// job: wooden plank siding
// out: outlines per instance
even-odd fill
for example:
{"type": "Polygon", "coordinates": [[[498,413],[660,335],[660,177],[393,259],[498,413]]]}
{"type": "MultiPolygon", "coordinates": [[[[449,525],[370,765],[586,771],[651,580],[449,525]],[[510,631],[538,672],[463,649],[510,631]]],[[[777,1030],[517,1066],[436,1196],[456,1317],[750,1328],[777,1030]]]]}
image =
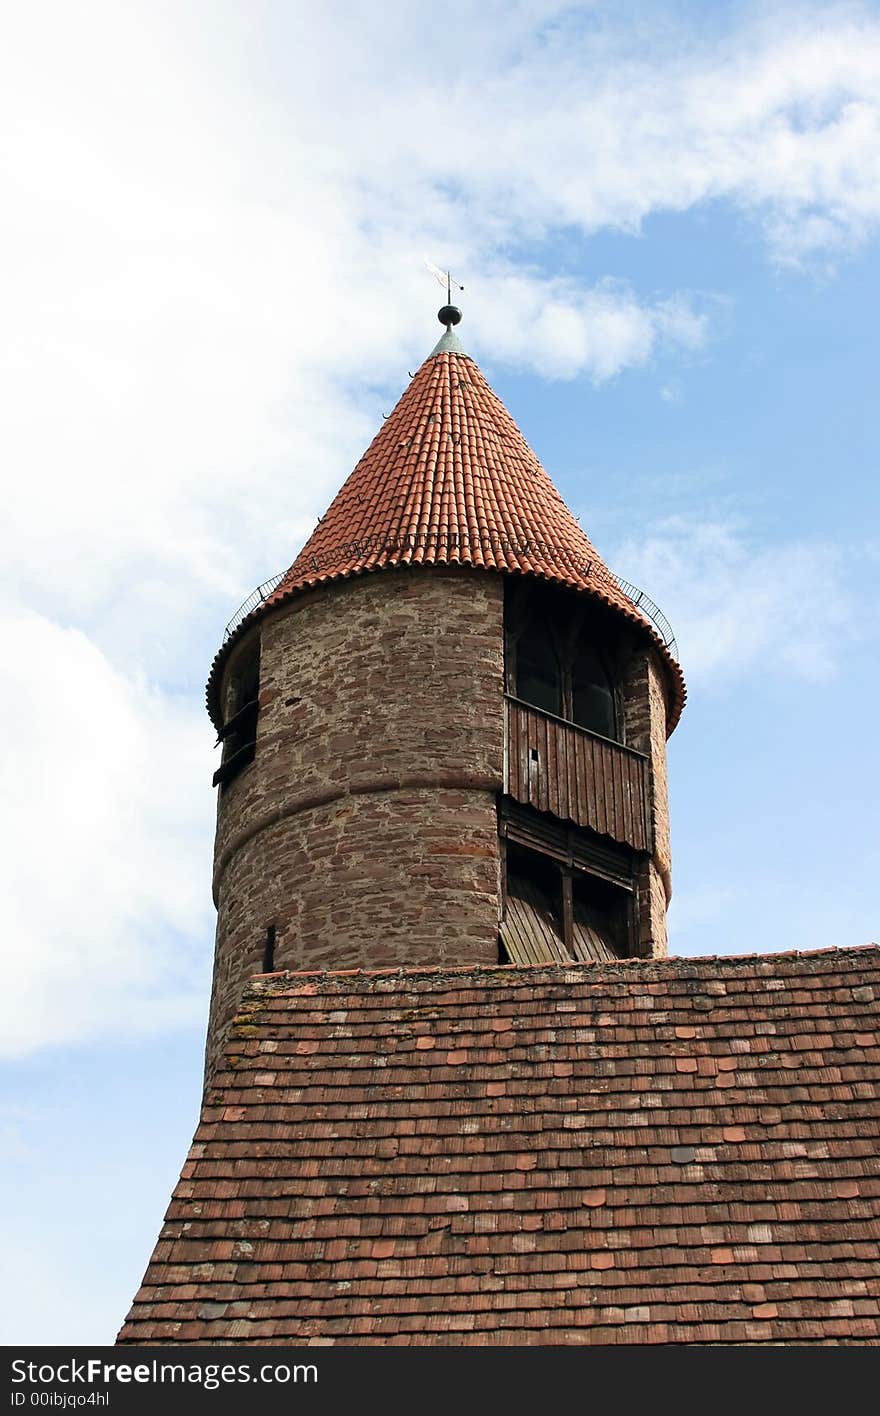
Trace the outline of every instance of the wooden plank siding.
{"type": "Polygon", "coordinates": [[[505,792],[516,801],[590,829],[642,852],[652,850],[649,771],[648,757],[512,697],[506,696],[505,792]]]}
{"type": "Polygon", "coordinates": [[[587,917],[583,910],[575,907],[573,924],[571,953],[567,950],[559,931],[559,922],[549,902],[542,893],[527,881],[516,879],[512,882],[500,928],[502,942],[511,963],[534,965],[550,962],[612,962],[618,955],[602,932],[587,917]]]}

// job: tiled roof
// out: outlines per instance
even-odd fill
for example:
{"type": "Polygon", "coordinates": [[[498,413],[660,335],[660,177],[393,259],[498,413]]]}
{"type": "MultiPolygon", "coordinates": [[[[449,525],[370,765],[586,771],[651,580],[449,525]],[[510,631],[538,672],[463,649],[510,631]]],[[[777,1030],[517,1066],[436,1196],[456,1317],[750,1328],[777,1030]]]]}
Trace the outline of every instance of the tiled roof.
{"type": "Polygon", "coordinates": [[[880,951],[875,947],[804,954],[625,962],[593,965],[275,975],[253,982],[232,1028],[224,1068],[207,1103],[149,1269],[121,1335],[123,1342],[394,1343],[843,1343],[880,1341],[880,1175],[878,1171],[880,951]]]}
{"type": "MultiPolygon", "coordinates": [[[[269,609],[308,587],[350,575],[403,565],[465,564],[502,572],[533,574],[591,594],[651,634],[668,667],[672,692],[671,731],[680,715],[686,693],[681,670],[654,628],[617,584],[503,405],[471,357],[441,350],[425,360],[278,587],[242,624],[233,639],[269,609]]],[[[209,707],[218,671],[230,646],[230,639],[216,657],[208,687],[209,707]]]]}

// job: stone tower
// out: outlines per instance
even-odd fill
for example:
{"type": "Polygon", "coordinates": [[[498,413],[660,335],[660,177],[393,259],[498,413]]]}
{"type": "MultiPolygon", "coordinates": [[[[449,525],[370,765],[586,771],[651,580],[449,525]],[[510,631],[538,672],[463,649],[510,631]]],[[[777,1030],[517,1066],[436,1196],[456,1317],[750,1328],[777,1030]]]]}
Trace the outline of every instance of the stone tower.
{"type": "Polygon", "coordinates": [[[439,313],[446,328],[286,575],[228,634],[211,670],[206,701],[222,742],[213,884],[218,924],[207,1054],[208,1077],[248,976],[277,970],[548,962],[666,954],[665,913],[671,891],[665,743],[682,710],[685,686],[668,641],[607,569],[453,329],[461,314],[449,305],[439,313]]]}

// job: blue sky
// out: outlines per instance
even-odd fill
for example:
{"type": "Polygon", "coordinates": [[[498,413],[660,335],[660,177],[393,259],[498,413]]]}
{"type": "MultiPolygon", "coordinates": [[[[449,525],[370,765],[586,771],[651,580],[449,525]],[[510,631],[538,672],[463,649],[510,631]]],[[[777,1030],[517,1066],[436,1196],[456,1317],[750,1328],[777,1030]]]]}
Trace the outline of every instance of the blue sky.
{"type": "Polygon", "coordinates": [[[691,696],[669,749],[674,891],[669,938],[675,953],[723,953],[862,944],[878,936],[878,470],[876,314],[880,292],[880,6],[864,5],[449,3],[443,7],[355,4],[108,4],[19,6],[0,63],[5,140],[0,148],[4,504],[10,529],[0,579],[4,639],[3,882],[6,972],[0,1117],[5,1255],[17,1277],[0,1309],[0,1342],[110,1342],[138,1285],[197,1118],[211,959],[212,732],[203,708],[203,683],[226,621],[252,587],[289,562],[437,336],[438,293],[422,262],[450,263],[465,284],[462,336],[612,569],[648,590],[674,625],[691,696]]]}

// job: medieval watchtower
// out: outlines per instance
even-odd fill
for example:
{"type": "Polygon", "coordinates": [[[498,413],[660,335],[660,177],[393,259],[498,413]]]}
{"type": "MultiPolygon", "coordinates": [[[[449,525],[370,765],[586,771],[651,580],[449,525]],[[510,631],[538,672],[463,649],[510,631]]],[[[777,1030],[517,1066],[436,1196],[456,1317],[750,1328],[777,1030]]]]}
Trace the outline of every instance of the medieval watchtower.
{"type": "Polygon", "coordinates": [[[670,891],[665,742],[681,711],[685,689],[661,621],[645,618],[643,597],[611,576],[453,330],[459,312],[445,306],[442,336],[289,571],[243,606],[213,666],[207,698],[222,744],[215,867],[218,931],[205,1090],[198,1127],[146,1272],[118,1339],[125,1344],[812,1344],[880,1341],[876,1132],[878,949],[736,957],[666,958],[665,913],[670,891]]]}
{"type": "Polygon", "coordinates": [[[439,312],[446,329],[289,570],[227,636],[210,672],[207,704],[223,745],[214,868],[218,926],[208,1051],[209,1073],[247,978],[260,971],[454,964],[540,963],[666,954],[665,913],[671,891],[665,743],[681,712],[685,685],[668,643],[607,569],[454,330],[461,313],[449,304],[439,312]]]}

